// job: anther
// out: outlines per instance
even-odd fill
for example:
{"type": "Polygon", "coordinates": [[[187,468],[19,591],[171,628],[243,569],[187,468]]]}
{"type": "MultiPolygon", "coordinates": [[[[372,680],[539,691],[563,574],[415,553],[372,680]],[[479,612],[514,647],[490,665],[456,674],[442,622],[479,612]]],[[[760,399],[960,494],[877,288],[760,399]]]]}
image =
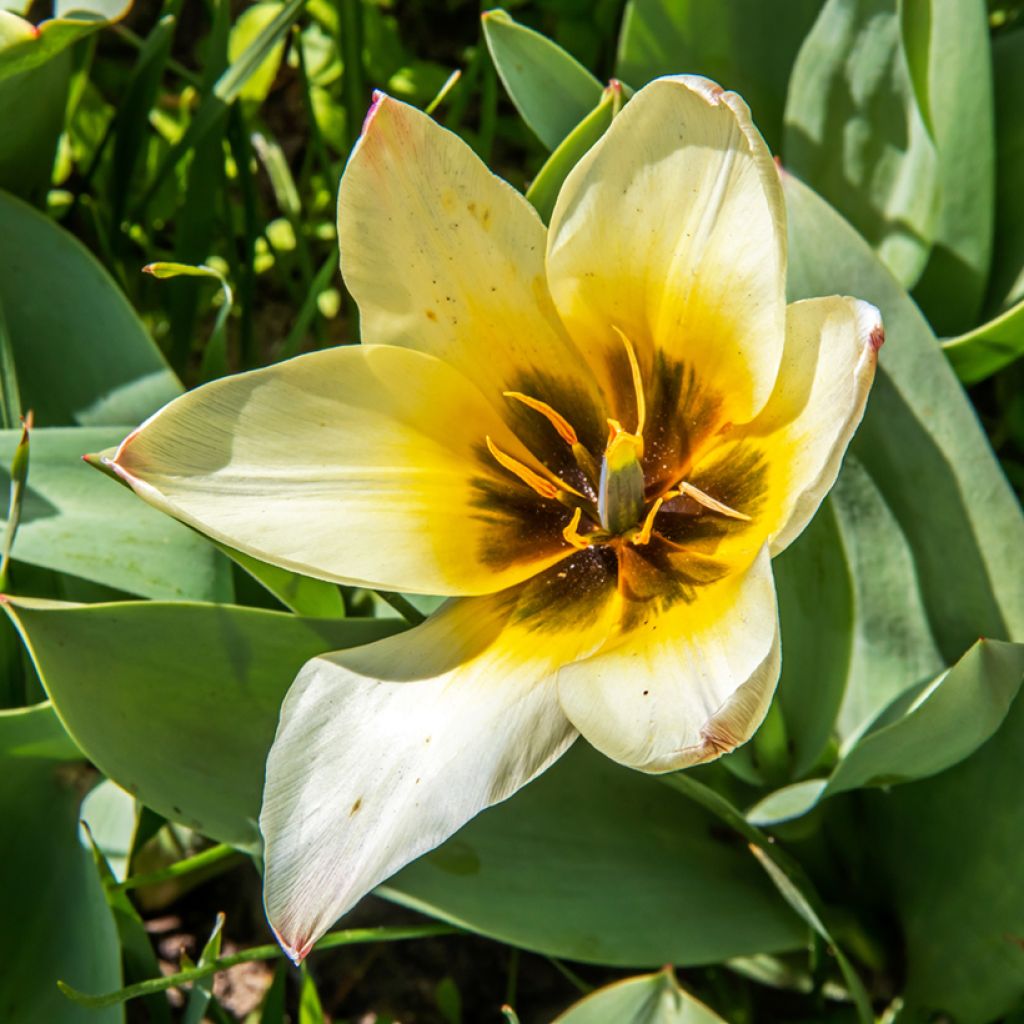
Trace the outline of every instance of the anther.
{"type": "Polygon", "coordinates": [[[513,474],[542,497],[551,500],[567,501],[570,494],[583,498],[575,489],[559,480],[557,484],[538,474],[523,463],[504,452],[493,443],[490,437],[486,435],[485,439],[489,452],[501,466],[513,474]]]}
{"type": "Polygon", "coordinates": [[[578,530],[582,515],[582,508],[576,507],[570,522],[562,531],[563,538],[572,546],[580,550],[584,550],[590,547],[590,541],[579,533],[578,530]]]}
{"type": "Polygon", "coordinates": [[[511,391],[504,391],[503,396],[516,400],[544,416],[554,428],[565,442],[571,446],[579,445],[578,437],[572,425],[562,416],[548,404],[519,392],[511,391]]]}
{"type": "Polygon", "coordinates": [[[673,491],[667,492],[664,496],[665,500],[679,495],[688,497],[705,507],[722,515],[742,521],[751,521],[751,517],[728,506],[712,497],[702,490],[683,480],[673,491]]]}
{"type": "Polygon", "coordinates": [[[648,512],[640,530],[631,538],[632,544],[640,546],[649,543],[652,533],[655,519],[665,499],[662,497],[658,497],[648,512]]]}

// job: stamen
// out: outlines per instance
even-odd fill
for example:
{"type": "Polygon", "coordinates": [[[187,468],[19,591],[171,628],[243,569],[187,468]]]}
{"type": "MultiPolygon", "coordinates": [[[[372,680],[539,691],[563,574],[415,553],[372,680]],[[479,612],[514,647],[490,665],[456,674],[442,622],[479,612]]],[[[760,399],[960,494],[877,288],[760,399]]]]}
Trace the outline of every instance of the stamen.
{"type": "Polygon", "coordinates": [[[548,404],[519,392],[511,391],[504,391],[503,396],[514,399],[543,415],[551,424],[565,442],[571,446],[579,445],[578,437],[572,425],[562,416],[548,404]]]}
{"type": "Polygon", "coordinates": [[[493,443],[489,436],[485,436],[485,440],[490,453],[500,465],[512,473],[542,497],[551,500],[567,501],[570,494],[580,498],[585,498],[577,491],[559,479],[558,485],[538,474],[523,463],[504,452],[493,443]]]}
{"type": "Polygon", "coordinates": [[[556,499],[558,494],[558,488],[551,482],[542,477],[521,462],[506,454],[493,443],[490,437],[486,435],[485,440],[490,453],[501,466],[515,475],[524,483],[545,499],[556,499]]]}
{"type": "Polygon", "coordinates": [[[578,549],[583,550],[587,549],[590,545],[590,541],[585,537],[579,534],[578,529],[581,519],[582,513],[582,509],[577,506],[574,511],[572,518],[569,524],[563,529],[562,534],[567,543],[578,549]]]}
{"type": "Polygon", "coordinates": [[[631,538],[633,544],[639,546],[649,544],[653,529],[654,521],[664,501],[664,497],[659,497],[654,503],[648,513],[640,530],[635,536],[631,538]]]}
{"type": "Polygon", "coordinates": [[[634,389],[637,411],[637,422],[636,434],[641,435],[644,429],[646,414],[646,405],[642,379],[637,357],[634,347],[626,335],[618,327],[611,325],[622,341],[625,348],[630,367],[634,389]]]}
{"type": "Polygon", "coordinates": [[[677,487],[676,492],[668,492],[664,497],[676,496],[677,493],[691,498],[698,503],[711,510],[728,517],[747,522],[751,521],[751,517],[734,509],[715,499],[702,490],[684,480],[677,487]]]}

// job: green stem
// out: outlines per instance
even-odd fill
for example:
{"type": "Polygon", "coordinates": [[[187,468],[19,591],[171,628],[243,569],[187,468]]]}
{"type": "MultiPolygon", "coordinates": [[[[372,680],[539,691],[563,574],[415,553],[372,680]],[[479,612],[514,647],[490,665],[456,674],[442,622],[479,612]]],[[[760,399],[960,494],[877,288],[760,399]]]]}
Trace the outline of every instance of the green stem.
{"type": "MultiPolygon", "coordinates": [[[[242,963],[284,957],[284,951],[274,943],[250,948],[164,977],[149,979],[109,993],[94,995],[78,991],[63,981],[56,982],[63,994],[79,1005],[95,1009],[119,1004],[135,998],[160,992],[199,980],[242,963]]],[[[433,937],[459,933],[458,929],[443,925],[365,928],[329,933],[318,941],[313,951],[321,951],[346,945],[433,937]]]]}
{"type": "Polygon", "coordinates": [[[179,860],[165,868],[149,873],[132,876],[113,887],[113,891],[123,891],[157,884],[176,879],[201,869],[241,855],[235,848],[228,844],[220,844],[192,856],[179,860]]]}

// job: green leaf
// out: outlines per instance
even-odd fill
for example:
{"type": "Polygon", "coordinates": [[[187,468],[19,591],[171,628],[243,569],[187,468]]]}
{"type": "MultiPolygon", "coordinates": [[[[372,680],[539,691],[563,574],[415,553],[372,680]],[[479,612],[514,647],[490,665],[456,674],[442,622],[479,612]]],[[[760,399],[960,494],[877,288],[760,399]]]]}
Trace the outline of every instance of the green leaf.
{"type": "Polygon", "coordinates": [[[745,851],[716,828],[713,817],[692,802],[682,802],[655,779],[616,765],[581,743],[513,799],[484,811],[444,845],[403,870],[378,891],[412,908],[516,946],[574,960],[628,967],[712,963],[728,957],[796,949],[805,942],[805,931],[745,851]]]}
{"type": "Polygon", "coordinates": [[[30,412],[23,424],[20,435],[14,445],[9,458],[8,496],[6,522],[3,532],[2,551],[0,558],[0,593],[9,590],[9,571],[12,552],[21,520],[26,485],[30,463],[31,447],[30,436],[32,425],[32,416],[30,412]]]}
{"type": "Polygon", "coordinates": [[[325,1018],[322,1006],[316,986],[307,966],[303,964],[301,970],[301,977],[298,1014],[298,1024],[321,1024],[325,1018]]]}
{"type": "Polygon", "coordinates": [[[553,1024],[606,1024],[613,1021],[619,1024],[725,1024],[724,1020],[702,1003],[679,987],[670,967],[656,973],[625,979],[599,989],[575,1004],[557,1018],[553,1024]]]}
{"type": "Polygon", "coordinates": [[[843,549],[853,584],[852,650],[847,666],[845,690],[835,726],[839,739],[846,741],[861,733],[881,710],[909,686],[925,678],[935,677],[947,664],[935,641],[921,590],[911,542],[880,489],[858,459],[848,451],[840,477],[831,494],[831,503],[837,515],[843,549]]]}
{"type": "Polygon", "coordinates": [[[619,46],[617,74],[637,87],[661,75],[688,73],[704,75],[741,94],[751,108],[754,120],[773,151],[780,149],[784,106],[790,73],[799,48],[824,0],[784,0],[775,3],[762,0],[731,0],[727,3],[709,3],[704,0],[632,0],[627,4],[619,46]]]}
{"type": "Polygon", "coordinates": [[[801,48],[792,73],[786,107],[783,146],[783,165],[818,191],[866,238],[897,277],[907,286],[917,280],[927,261],[935,231],[939,178],[936,150],[919,111],[901,41],[897,0],[828,0],[801,48]]]}
{"type": "Polygon", "coordinates": [[[44,1022],[48,1024],[119,1024],[124,1015],[115,1008],[96,1015],[67,1002],[55,987],[58,977],[77,983],[107,987],[121,985],[120,956],[116,931],[90,856],[78,840],[78,816],[82,782],[88,777],[85,766],[67,763],[62,750],[58,759],[50,758],[47,747],[55,738],[53,710],[45,706],[0,713],[0,817],[4,822],[0,840],[0,900],[4,909],[0,931],[0,1019],[13,1022],[44,1022]],[[40,745],[41,732],[50,732],[51,740],[40,745]]]}
{"type": "Polygon", "coordinates": [[[828,796],[858,788],[903,783],[937,774],[970,756],[996,733],[1017,697],[1024,674],[1024,645],[981,640],[950,670],[924,686],[913,686],[889,706],[843,757],[828,780],[812,780],[769,795],[747,814],[748,820],[760,826],[800,816],[828,796]]]}
{"type": "Polygon", "coordinates": [[[0,148],[0,187],[29,200],[42,198],[50,182],[50,176],[59,138],[63,127],[71,65],[70,54],[64,53],[42,65],[6,77],[0,76],[0,122],[4,127],[3,144],[0,148]]]}
{"type": "Polygon", "coordinates": [[[549,150],[554,150],[599,103],[602,95],[602,84],[571,55],[545,36],[516,22],[502,9],[485,12],[482,18],[483,32],[496,69],[511,99],[526,123],[549,150]]]}
{"type": "Polygon", "coordinates": [[[933,248],[913,295],[938,333],[947,334],[967,330],[977,322],[989,277],[994,224],[995,173],[994,103],[987,9],[984,0],[901,0],[904,13],[914,12],[910,18],[903,17],[904,44],[908,52],[918,51],[909,64],[923,64],[917,76],[924,79],[927,108],[922,107],[937,151],[939,203],[933,228],[933,248]],[[907,23],[917,28],[907,42],[907,23]]]}
{"type": "Polygon", "coordinates": [[[710,812],[747,841],[749,851],[760,864],[786,902],[820,939],[827,945],[837,961],[860,1024],[873,1024],[874,1020],[868,995],[858,974],[826,926],[824,904],[801,865],[775,844],[774,840],[748,822],[732,803],[720,793],[698,780],[694,773],[676,772],[659,777],[663,782],[710,812]]]}
{"type": "Polygon", "coordinates": [[[800,778],[814,766],[828,745],[847,685],[853,641],[854,603],[853,584],[833,505],[827,499],[801,537],[773,562],[778,597],[784,659],[776,698],[786,727],[790,778],[800,778]]]}
{"type": "Polygon", "coordinates": [[[996,735],[973,756],[932,779],[865,796],[860,820],[864,841],[884,870],[887,904],[899,916],[906,958],[903,1021],[916,1021],[946,1018],[964,1022],[991,1022],[1020,1005],[1024,995],[1024,972],[1020,940],[1024,933],[1024,874],[1018,869],[1024,841],[1024,804],[1020,797],[1020,781],[1024,776],[1024,700],[1019,696],[996,735]]]}
{"type": "MultiPolygon", "coordinates": [[[[956,661],[979,636],[1024,640],[1024,519],[973,411],[935,339],[913,302],[872,255],[867,245],[831,208],[788,174],[783,178],[790,220],[790,292],[792,298],[837,293],[856,295],[880,307],[888,336],[865,418],[854,439],[834,500],[845,544],[848,525],[862,520],[855,502],[849,508],[849,485],[875,509],[875,530],[856,536],[847,551],[853,573],[858,631],[846,700],[857,703],[861,686],[874,688],[873,700],[860,703],[862,724],[908,686],[956,661]],[[888,548],[904,554],[888,568],[871,552],[888,548]],[[920,640],[909,645],[890,642],[894,628],[920,640]],[[895,625],[874,615],[875,605],[892,608],[895,625]],[[896,606],[894,595],[907,594],[908,608],[896,606]]],[[[847,718],[847,731],[856,731],[859,724],[847,718]]]]}
{"type": "Polygon", "coordinates": [[[989,309],[996,313],[1024,299],[1024,190],[1020,187],[1024,174],[1024,105],[1019,101],[1024,92],[1024,26],[1012,31],[1000,33],[993,38],[991,54],[995,87],[996,171],[995,228],[991,282],[989,292],[989,309]]]}
{"type": "Polygon", "coordinates": [[[4,606],[20,631],[62,721],[85,753],[108,776],[166,818],[182,822],[220,840],[240,845],[255,844],[265,758],[275,731],[280,702],[302,663],[317,654],[377,639],[395,632],[397,623],[378,620],[302,619],[286,614],[230,606],[144,602],[81,606],[13,598],[4,606]]]}
{"type": "Polygon", "coordinates": [[[985,379],[1019,358],[1024,352],[1024,298],[1003,314],[967,333],[944,341],[943,348],[959,378],[966,384],[973,384],[985,379]]]}
{"type": "Polygon", "coordinates": [[[108,2],[101,0],[77,0],[73,3],[58,2],[55,6],[55,17],[42,22],[38,27],[8,11],[0,9],[0,80],[35,68],[51,60],[74,43],[95,31],[125,16],[131,7],[131,0],[108,2]]]}
{"type": "Polygon", "coordinates": [[[83,801],[80,815],[91,836],[97,852],[101,855],[108,866],[114,883],[122,882],[126,876],[136,822],[136,803],[133,797],[110,780],[104,780],[94,787],[83,801]]]}
{"type": "MultiPolygon", "coordinates": [[[[83,823],[83,832],[91,847],[94,863],[99,874],[106,898],[116,924],[125,970],[125,982],[130,983],[159,973],[159,965],[142,918],[123,889],[118,888],[118,882],[101,850],[92,835],[87,823],[83,823]]],[[[145,998],[150,1021],[154,1024],[171,1024],[170,1008],[166,999],[156,995],[150,995],[145,998]]],[[[107,780],[106,785],[115,786],[107,780]]]]}
{"type": "MultiPolygon", "coordinates": [[[[32,466],[22,506],[22,517],[13,551],[16,560],[84,578],[124,592],[152,598],[230,600],[231,592],[230,567],[209,541],[140,501],[130,492],[93,471],[80,460],[85,453],[109,447],[130,433],[129,427],[35,429],[31,436],[32,466]]],[[[0,508],[5,507],[10,484],[8,472],[21,432],[0,430],[0,508]]]]}
{"type": "Polygon", "coordinates": [[[147,332],[107,272],[79,241],[32,208],[0,191],[0,295],[15,360],[23,407],[34,410],[37,426],[80,424],[93,426],[140,422],[183,390],[147,332]]]}
{"type": "Polygon", "coordinates": [[[570,131],[549,157],[528,189],[526,196],[546,223],[550,218],[560,189],[566,177],[579,160],[604,133],[621,108],[622,98],[622,88],[620,83],[614,82],[603,90],[599,104],[570,131]]]}
{"type": "Polygon", "coordinates": [[[291,611],[299,615],[317,618],[344,618],[346,613],[342,595],[337,585],[293,572],[261,561],[249,555],[217,542],[211,542],[234,561],[291,611]]]}
{"type": "MultiPolygon", "coordinates": [[[[186,1008],[183,1024],[202,1024],[205,1018],[205,1013],[213,994],[213,975],[196,979],[193,983],[186,1008]]],[[[202,951],[196,966],[200,968],[210,965],[220,957],[223,929],[225,918],[223,913],[218,913],[211,933],[202,951]]]]}

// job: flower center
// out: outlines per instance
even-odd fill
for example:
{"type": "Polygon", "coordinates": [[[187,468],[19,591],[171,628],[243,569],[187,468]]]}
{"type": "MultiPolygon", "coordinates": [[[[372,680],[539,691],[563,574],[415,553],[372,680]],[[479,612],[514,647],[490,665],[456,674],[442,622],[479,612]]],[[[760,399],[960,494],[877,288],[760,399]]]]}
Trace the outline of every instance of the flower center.
{"type": "Polygon", "coordinates": [[[680,504],[697,513],[705,511],[728,518],[749,522],[750,516],[732,508],[683,479],[649,488],[643,466],[646,413],[645,390],[635,350],[628,338],[617,329],[626,351],[631,374],[636,412],[636,431],[629,431],[616,419],[608,418],[609,435],[602,455],[598,458],[581,443],[571,423],[549,404],[521,392],[510,391],[503,394],[546,418],[572,453],[573,458],[587,484],[585,494],[546,469],[541,473],[498,448],[488,436],[485,441],[494,460],[546,500],[559,502],[573,513],[562,534],[566,542],[581,550],[597,545],[648,545],[654,532],[658,514],[666,504],[675,511],[680,504]]]}

